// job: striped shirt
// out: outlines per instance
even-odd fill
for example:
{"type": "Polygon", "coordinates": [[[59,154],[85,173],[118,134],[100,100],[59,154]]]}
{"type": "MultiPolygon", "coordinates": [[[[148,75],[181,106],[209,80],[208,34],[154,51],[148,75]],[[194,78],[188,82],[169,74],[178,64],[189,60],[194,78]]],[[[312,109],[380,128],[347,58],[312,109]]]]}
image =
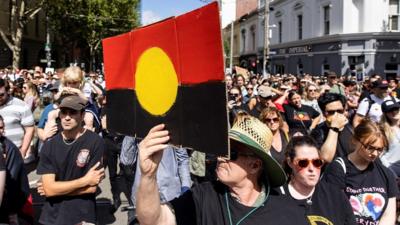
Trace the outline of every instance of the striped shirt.
{"type": "Polygon", "coordinates": [[[21,147],[23,138],[25,133],[24,127],[32,126],[34,125],[34,121],[32,113],[28,105],[23,101],[17,98],[10,96],[8,102],[1,106],[0,107],[0,115],[3,117],[5,125],[5,136],[13,142],[17,147],[21,147]]]}

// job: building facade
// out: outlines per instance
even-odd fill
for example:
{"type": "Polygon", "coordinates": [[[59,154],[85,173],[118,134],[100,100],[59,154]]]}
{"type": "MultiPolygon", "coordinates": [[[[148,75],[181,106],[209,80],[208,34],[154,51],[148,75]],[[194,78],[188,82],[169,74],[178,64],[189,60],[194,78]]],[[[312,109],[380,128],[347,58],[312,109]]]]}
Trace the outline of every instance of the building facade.
{"type": "MultiPolygon", "coordinates": [[[[40,59],[45,59],[45,54],[44,47],[45,49],[46,30],[45,15],[43,11],[41,11],[31,20],[27,24],[23,32],[23,36],[21,54],[21,63],[20,68],[31,68],[36,65],[45,65],[40,63],[40,59]]],[[[0,1],[0,26],[5,32],[8,37],[10,37],[11,7],[11,0],[7,0],[3,1],[0,1]]],[[[1,37],[0,40],[0,68],[7,67],[12,65],[12,52],[5,43],[1,37]]]]}
{"type": "Polygon", "coordinates": [[[342,75],[359,74],[370,75],[376,73],[389,77],[400,75],[400,38],[398,18],[399,14],[399,0],[376,0],[372,1],[362,0],[355,0],[351,1],[343,0],[276,0],[271,2],[272,11],[269,18],[271,30],[270,46],[271,51],[269,64],[272,73],[287,73],[298,74],[307,73],[319,75],[327,71],[332,71],[342,75]]]}

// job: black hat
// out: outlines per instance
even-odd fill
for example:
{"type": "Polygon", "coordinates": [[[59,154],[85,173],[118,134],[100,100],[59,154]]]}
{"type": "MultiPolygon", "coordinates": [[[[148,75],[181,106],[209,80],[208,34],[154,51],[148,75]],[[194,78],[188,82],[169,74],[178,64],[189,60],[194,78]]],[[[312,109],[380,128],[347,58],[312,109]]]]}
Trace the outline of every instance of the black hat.
{"type": "Polygon", "coordinates": [[[387,100],[383,102],[381,106],[382,110],[382,112],[387,113],[385,112],[389,112],[395,109],[400,109],[400,103],[395,101],[396,100],[387,100]]]}
{"type": "Polygon", "coordinates": [[[382,80],[380,79],[378,80],[377,80],[373,82],[372,83],[371,87],[374,88],[387,88],[388,86],[388,82],[386,80],[382,80]]]}

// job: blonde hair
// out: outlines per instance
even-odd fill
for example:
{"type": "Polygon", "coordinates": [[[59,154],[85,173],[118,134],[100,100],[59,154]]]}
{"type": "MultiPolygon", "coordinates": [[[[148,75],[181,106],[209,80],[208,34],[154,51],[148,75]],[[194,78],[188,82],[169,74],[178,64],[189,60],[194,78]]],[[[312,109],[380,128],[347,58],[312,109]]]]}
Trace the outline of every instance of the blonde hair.
{"type": "Polygon", "coordinates": [[[65,85],[69,82],[79,82],[80,84],[80,86],[82,86],[84,82],[84,76],[83,72],[79,67],[75,66],[70,66],[72,67],[68,67],[64,72],[63,76],[61,80],[63,86],[67,86],[65,85]]]}
{"type": "Polygon", "coordinates": [[[381,119],[380,123],[383,128],[389,143],[390,143],[392,139],[393,139],[395,135],[392,128],[391,127],[390,121],[389,120],[385,114],[386,113],[384,113],[381,118],[381,119]]]}

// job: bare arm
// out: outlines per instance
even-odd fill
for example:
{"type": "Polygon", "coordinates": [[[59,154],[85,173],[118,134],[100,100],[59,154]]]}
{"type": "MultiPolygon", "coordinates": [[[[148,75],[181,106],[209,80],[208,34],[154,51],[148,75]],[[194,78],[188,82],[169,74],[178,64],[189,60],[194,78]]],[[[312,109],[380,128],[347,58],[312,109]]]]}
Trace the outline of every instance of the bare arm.
{"type": "MultiPolygon", "coordinates": [[[[334,131],[330,129],[328,133],[327,137],[325,141],[321,147],[321,156],[324,161],[330,163],[333,159],[336,153],[337,145],[338,141],[339,133],[334,131]]],[[[332,117],[328,117],[328,119],[332,121],[331,122],[330,127],[334,128],[338,128],[341,132],[343,130],[345,126],[348,122],[347,118],[342,114],[335,113],[332,117]]]]}
{"type": "Polygon", "coordinates": [[[166,142],[169,140],[169,136],[168,131],[164,130],[165,125],[161,124],[154,127],[150,130],[148,134],[139,145],[139,160],[140,169],[142,174],[136,196],[137,205],[136,212],[141,225],[175,225],[175,216],[167,205],[161,205],[156,175],[158,166],[161,160],[163,151],[167,146],[166,142]]]}
{"type": "Polygon", "coordinates": [[[20,148],[20,151],[23,157],[27,154],[26,153],[28,150],[34,134],[34,126],[26,126],[24,127],[25,133],[23,137],[22,144],[20,148]]]}
{"type": "MultiPolygon", "coordinates": [[[[0,205],[1,205],[5,189],[6,175],[6,171],[0,171],[0,205]]],[[[1,155],[0,157],[2,157],[1,155]]]]}
{"type": "Polygon", "coordinates": [[[337,144],[338,140],[338,133],[332,130],[329,130],[327,137],[325,141],[321,147],[321,157],[325,162],[330,163],[333,159],[336,153],[337,144]]]}
{"type": "Polygon", "coordinates": [[[94,125],[94,117],[92,113],[86,112],[84,114],[84,121],[85,125],[84,127],[89,130],[94,131],[95,129],[93,123],[94,125]]]}
{"type": "Polygon", "coordinates": [[[353,119],[353,126],[354,128],[358,126],[360,123],[363,118],[364,120],[364,116],[362,116],[358,114],[356,114],[353,119]]]}
{"type": "Polygon", "coordinates": [[[388,204],[384,213],[380,219],[379,221],[379,225],[394,225],[396,221],[396,198],[394,197],[390,198],[389,199],[388,204]]]}
{"type": "Polygon", "coordinates": [[[42,175],[42,182],[38,184],[38,190],[39,194],[44,195],[47,197],[59,196],[66,195],[70,195],[71,193],[83,191],[79,189],[88,188],[86,191],[94,189],[88,187],[96,186],[100,183],[104,176],[104,168],[96,170],[96,168],[101,164],[98,162],[87,172],[85,176],[74,180],[68,181],[55,181],[55,174],[46,174],[42,175]]]}

